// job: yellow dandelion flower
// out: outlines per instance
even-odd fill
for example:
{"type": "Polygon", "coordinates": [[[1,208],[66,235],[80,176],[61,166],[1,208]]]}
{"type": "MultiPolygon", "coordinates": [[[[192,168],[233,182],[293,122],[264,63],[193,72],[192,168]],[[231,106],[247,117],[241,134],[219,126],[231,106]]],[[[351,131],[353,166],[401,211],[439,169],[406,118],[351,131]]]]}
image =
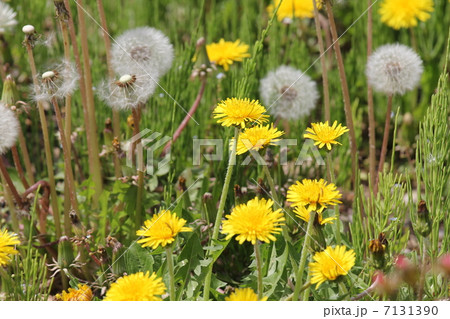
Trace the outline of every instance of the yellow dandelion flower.
{"type": "Polygon", "coordinates": [[[0,230],[0,267],[7,265],[10,261],[11,259],[10,255],[14,255],[19,253],[18,252],[14,247],[14,245],[17,245],[21,243],[18,239],[17,235],[13,233],[9,233],[5,228],[4,230],[0,230]]]}
{"type": "Polygon", "coordinates": [[[174,241],[177,234],[181,232],[190,232],[193,230],[188,227],[184,227],[186,220],[180,218],[169,210],[163,210],[159,213],[155,214],[151,220],[146,220],[143,227],[135,233],[138,235],[144,237],[136,242],[142,244],[142,247],[150,247],[155,250],[160,244],[163,248],[174,241]]]}
{"type": "Polygon", "coordinates": [[[258,295],[250,288],[244,288],[240,289],[237,289],[227,297],[224,299],[227,301],[267,301],[268,297],[264,297],[260,300],[258,300],[258,295]]]}
{"type": "Polygon", "coordinates": [[[341,125],[341,124],[337,125],[337,121],[334,122],[332,126],[328,126],[328,120],[324,123],[311,123],[312,128],[307,128],[305,135],[304,133],[304,138],[308,138],[315,141],[314,145],[319,145],[319,149],[326,145],[328,150],[331,150],[331,144],[337,144],[341,145],[341,143],[337,142],[336,139],[348,131],[347,127],[341,125]]]}
{"type": "MultiPolygon", "coordinates": [[[[293,19],[294,17],[301,18],[310,18],[314,17],[314,8],[312,0],[283,0],[283,1],[278,10],[277,15],[277,20],[282,21],[285,19],[293,19]]],[[[267,11],[269,15],[272,15],[274,11],[277,7],[281,0],[274,0],[272,4],[267,7],[267,11]]],[[[319,0],[316,1],[318,9],[322,9],[322,2],[319,0]]]]}
{"type": "Polygon", "coordinates": [[[243,58],[250,57],[250,54],[248,53],[249,47],[247,44],[241,43],[239,39],[234,42],[228,41],[223,40],[225,39],[220,39],[219,43],[213,43],[206,45],[207,54],[210,62],[214,63],[223,67],[225,71],[228,71],[231,64],[236,61],[241,62],[243,58]]]}
{"type": "MultiPolygon", "coordinates": [[[[294,209],[294,213],[301,219],[306,222],[309,222],[311,212],[307,210],[304,206],[299,206],[294,209]]],[[[334,222],[332,221],[338,219],[334,216],[323,219],[323,217],[321,213],[319,213],[318,215],[317,213],[318,219],[318,221],[320,225],[328,224],[332,224],[334,222]]]]}
{"type": "Polygon", "coordinates": [[[84,284],[78,284],[78,288],[79,289],[69,288],[67,292],[63,290],[62,294],[56,294],[55,298],[60,301],[91,301],[93,297],[93,295],[92,291],[89,286],[88,286],[84,284]]]}
{"type": "Polygon", "coordinates": [[[320,213],[329,205],[335,205],[341,203],[339,200],[342,196],[338,190],[336,190],[336,186],[332,183],[327,184],[327,182],[322,179],[319,180],[303,179],[302,182],[298,181],[289,187],[287,195],[287,200],[292,203],[292,207],[304,206],[308,212],[315,211],[320,213]]]}
{"type": "Polygon", "coordinates": [[[352,250],[346,251],[346,246],[337,246],[333,248],[329,245],[324,251],[315,253],[313,260],[315,261],[309,264],[311,275],[311,284],[317,284],[316,289],[324,282],[328,280],[333,280],[342,275],[347,275],[348,271],[355,265],[355,252],[352,250]]]}
{"type": "Polygon", "coordinates": [[[166,288],[161,278],[157,276],[154,272],[150,275],[148,271],[144,274],[142,271],[137,273],[119,278],[115,283],[111,284],[110,288],[107,292],[104,301],[159,301],[163,300],[159,296],[165,294],[166,288]]]}
{"type": "MultiPolygon", "coordinates": [[[[246,129],[239,137],[238,141],[237,150],[237,155],[240,155],[252,150],[258,151],[268,145],[274,145],[275,142],[279,141],[278,137],[282,136],[285,133],[282,131],[278,131],[278,128],[273,128],[273,124],[270,126],[263,126],[261,125],[246,129]]],[[[234,138],[230,143],[230,147],[232,147],[234,142],[234,138]]]]}
{"type": "Polygon", "coordinates": [[[266,109],[256,100],[251,100],[247,98],[243,99],[233,98],[228,98],[225,100],[220,102],[214,110],[214,118],[217,119],[218,123],[222,123],[222,125],[227,127],[232,126],[237,126],[244,128],[247,122],[252,121],[260,124],[268,121],[268,115],[265,115],[266,109]]]}
{"type": "Polygon", "coordinates": [[[432,0],[384,0],[381,4],[379,11],[381,17],[381,21],[391,27],[397,30],[401,28],[408,28],[416,26],[419,22],[416,20],[425,21],[431,17],[430,13],[434,11],[434,5],[432,0]]]}
{"type": "Polygon", "coordinates": [[[257,240],[268,243],[276,240],[274,234],[280,233],[283,222],[285,219],[280,209],[273,211],[272,209],[273,201],[264,199],[254,198],[246,203],[235,207],[230,214],[225,217],[228,218],[222,222],[222,233],[227,234],[226,238],[227,240],[237,234],[236,241],[237,239],[241,245],[244,241],[250,241],[254,246],[257,240]]]}

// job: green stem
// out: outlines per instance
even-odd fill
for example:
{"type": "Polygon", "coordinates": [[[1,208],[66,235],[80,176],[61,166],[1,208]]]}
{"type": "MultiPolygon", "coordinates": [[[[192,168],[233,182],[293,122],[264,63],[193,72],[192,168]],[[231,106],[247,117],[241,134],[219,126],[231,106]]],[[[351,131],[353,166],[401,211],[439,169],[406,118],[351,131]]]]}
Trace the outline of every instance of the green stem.
{"type": "Polygon", "coordinates": [[[169,274],[169,281],[170,297],[170,301],[175,301],[176,297],[175,292],[174,271],[173,257],[172,252],[172,247],[173,246],[170,245],[166,246],[166,255],[168,268],[169,274]]]}
{"type": "MultiPolygon", "coordinates": [[[[334,224],[333,222],[336,240],[336,245],[340,245],[341,241],[340,224],[340,217],[339,210],[337,205],[335,205],[334,208],[335,215],[337,219],[336,220],[334,224]]],[[[331,152],[327,152],[327,171],[329,178],[330,182],[334,184],[335,182],[335,177],[332,162],[331,152]]]]}
{"type": "MultiPolygon", "coordinates": [[[[49,136],[48,130],[48,126],[46,117],[44,107],[41,102],[37,101],[37,105],[41,126],[42,134],[44,142],[44,151],[45,155],[48,178],[50,186],[50,197],[53,214],[55,225],[55,229],[56,237],[60,238],[62,234],[60,216],[57,197],[55,180],[53,168],[54,168],[52,155],[49,136]]],[[[31,44],[27,40],[25,43],[27,51],[29,63],[32,75],[33,80],[33,84],[36,92],[39,92],[39,88],[36,67],[35,63],[31,44]]]]}
{"type": "MultiPolygon", "coordinates": [[[[14,204],[14,201],[11,194],[10,190],[4,177],[2,173],[0,173],[3,189],[3,196],[4,196],[10,211],[10,213],[12,224],[13,229],[16,234],[19,234],[20,229],[19,228],[19,221],[18,223],[16,208],[14,204]]],[[[2,160],[1,157],[0,160],[2,160]]]]}
{"type": "Polygon", "coordinates": [[[263,297],[263,286],[262,267],[262,263],[260,251],[260,245],[258,241],[257,240],[254,246],[256,263],[257,265],[257,273],[258,271],[257,280],[258,294],[258,298],[260,301],[263,297]]]}
{"type": "Polygon", "coordinates": [[[292,300],[295,301],[299,300],[299,294],[303,284],[302,285],[303,279],[303,273],[305,268],[306,262],[306,258],[308,253],[311,234],[312,229],[315,218],[315,212],[311,212],[310,215],[304,241],[301,255],[300,262],[296,278],[296,283],[292,300]]]}
{"type": "MultiPolygon", "coordinates": [[[[144,162],[142,144],[140,139],[135,141],[132,151],[133,154],[137,153],[137,168],[138,172],[136,205],[135,214],[135,232],[141,227],[142,213],[142,205],[144,189],[144,162]]],[[[138,105],[136,110],[133,109],[134,128],[133,135],[135,136],[139,134],[140,130],[141,109],[141,105],[138,105]]]]}
{"type": "Polygon", "coordinates": [[[275,209],[277,209],[281,208],[280,202],[279,202],[277,194],[275,187],[275,184],[273,178],[272,178],[267,165],[263,165],[263,169],[264,173],[265,174],[269,184],[269,186],[271,190],[272,196],[274,200],[275,204],[274,202],[275,209]]]}
{"type": "MultiPolygon", "coordinates": [[[[263,165],[263,171],[268,181],[271,191],[274,202],[275,210],[282,208],[282,204],[279,200],[277,194],[274,181],[266,165],[263,165]]],[[[287,224],[286,224],[282,226],[282,234],[286,242],[292,244],[292,240],[289,234],[288,228],[287,224]]],[[[296,262],[290,253],[289,257],[295,273],[297,270],[296,262]]]]}
{"type": "Polygon", "coordinates": [[[391,118],[393,95],[389,95],[388,98],[386,115],[384,133],[381,151],[379,162],[378,169],[375,186],[374,194],[376,195],[378,191],[379,175],[383,172],[384,164],[387,152],[387,150],[389,139],[390,124],[391,118]]]}
{"type": "MultiPolygon", "coordinates": [[[[227,171],[219,204],[218,213],[217,212],[215,223],[211,240],[211,245],[214,245],[214,241],[217,240],[219,233],[222,218],[224,211],[225,204],[228,192],[232,174],[233,170],[236,160],[236,155],[237,143],[240,133],[240,129],[236,127],[234,134],[234,141],[232,149],[230,154],[227,171]]],[[[209,293],[211,281],[212,274],[213,262],[211,262],[205,280],[203,299],[205,301],[209,301],[209,293]]],[[[212,258],[212,250],[208,250],[208,258],[212,258]]]]}
{"type": "MultiPolygon", "coordinates": [[[[77,216],[79,214],[78,207],[77,197],[72,168],[72,164],[71,160],[67,151],[69,147],[67,141],[63,124],[61,112],[56,98],[52,98],[52,103],[54,108],[57,125],[60,133],[63,155],[65,170],[65,184],[67,184],[69,192],[69,197],[71,205],[72,210],[76,212],[77,216]]],[[[65,220],[65,226],[64,224],[65,231],[65,235],[70,237],[71,233],[72,226],[71,224],[70,211],[64,211],[65,220]]]]}
{"type": "Polygon", "coordinates": [[[348,294],[348,290],[344,284],[343,280],[342,279],[341,277],[338,283],[339,291],[339,292],[341,295],[345,295],[348,294]]]}
{"type": "Polygon", "coordinates": [[[141,226],[142,220],[142,203],[143,199],[144,183],[144,172],[139,169],[138,168],[137,194],[136,201],[135,222],[135,231],[139,230],[141,226]]]}
{"type": "MultiPolygon", "coordinates": [[[[308,301],[309,299],[310,289],[311,285],[310,281],[311,277],[311,273],[309,271],[307,277],[306,283],[307,281],[306,287],[304,289],[302,300],[304,301],[308,301]]],[[[303,291],[303,288],[302,289],[303,291]]]]}

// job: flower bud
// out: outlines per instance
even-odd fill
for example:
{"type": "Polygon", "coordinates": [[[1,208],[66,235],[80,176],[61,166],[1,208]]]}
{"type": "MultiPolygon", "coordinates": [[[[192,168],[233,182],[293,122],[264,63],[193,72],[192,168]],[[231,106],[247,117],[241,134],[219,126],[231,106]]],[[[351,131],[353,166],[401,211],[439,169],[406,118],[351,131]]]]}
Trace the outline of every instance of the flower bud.
{"type": "Polygon", "coordinates": [[[415,225],[415,229],[421,236],[426,237],[431,233],[432,223],[428,209],[425,201],[421,200],[418,205],[417,215],[417,219],[415,225]]]}
{"type": "Polygon", "coordinates": [[[369,249],[372,254],[372,261],[376,269],[383,269],[386,265],[386,257],[387,247],[388,243],[384,233],[380,233],[378,238],[370,241],[369,244],[369,249]]]}

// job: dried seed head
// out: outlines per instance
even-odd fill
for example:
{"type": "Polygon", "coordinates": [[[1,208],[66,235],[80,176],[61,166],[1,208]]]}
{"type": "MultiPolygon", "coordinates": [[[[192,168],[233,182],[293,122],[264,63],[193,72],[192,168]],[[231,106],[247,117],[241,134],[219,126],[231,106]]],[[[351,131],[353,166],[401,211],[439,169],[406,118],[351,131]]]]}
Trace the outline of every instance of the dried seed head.
{"type": "Polygon", "coordinates": [[[263,102],[267,107],[268,110],[273,116],[282,118],[295,120],[308,115],[315,107],[319,96],[316,83],[308,76],[301,71],[289,66],[282,65],[277,69],[268,73],[260,82],[260,95],[263,102]]]}
{"type": "Polygon", "coordinates": [[[168,38],[159,30],[149,27],[141,27],[135,29],[129,30],[125,32],[117,38],[116,43],[112,46],[111,53],[111,60],[114,71],[119,74],[131,73],[139,75],[143,74],[147,74],[157,81],[159,77],[164,75],[171,67],[174,55],[173,47],[168,38]]]}
{"type": "Polygon", "coordinates": [[[15,145],[18,136],[19,130],[20,125],[13,111],[12,111],[2,102],[0,102],[0,155],[6,153],[11,147],[15,145]]]}
{"type": "Polygon", "coordinates": [[[144,75],[137,76],[137,75],[124,74],[116,81],[105,82],[100,85],[99,96],[103,100],[112,108],[118,110],[126,110],[135,108],[140,104],[146,103],[147,101],[154,92],[157,84],[151,77],[144,75]]]}
{"type": "Polygon", "coordinates": [[[402,95],[416,87],[419,83],[423,70],[423,63],[420,57],[409,47],[397,43],[383,46],[379,48],[369,57],[366,68],[366,75],[368,79],[368,83],[373,87],[375,91],[381,92],[389,95],[398,94],[402,95]]]}
{"type": "Polygon", "coordinates": [[[38,89],[35,88],[35,99],[38,101],[48,101],[54,98],[62,99],[73,94],[78,85],[79,75],[73,63],[63,60],[63,62],[50,70],[45,72],[40,75],[39,80],[40,85],[38,89]]]}
{"type": "Polygon", "coordinates": [[[8,30],[12,28],[17,25],[17,20],[15,19],[16,15],[16,13],[9,5],[5,3],[0,1],[0,34],[4,33],[8,30]]]}

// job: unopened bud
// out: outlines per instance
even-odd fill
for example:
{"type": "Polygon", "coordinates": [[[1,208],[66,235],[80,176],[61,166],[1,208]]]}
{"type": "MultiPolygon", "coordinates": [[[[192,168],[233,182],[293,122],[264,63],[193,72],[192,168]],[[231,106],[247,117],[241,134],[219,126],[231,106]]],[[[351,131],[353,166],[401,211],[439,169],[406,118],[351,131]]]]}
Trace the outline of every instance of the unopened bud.
{"type": "Polygon", "coordinates": [[[415,224],[415,228],[416,230],[421,236],[426,237],[431,233],[432,223],[431,221],[429,212],[425,201],[421,200],[418,205],[417,216],[417,220],[415,224]]]}

